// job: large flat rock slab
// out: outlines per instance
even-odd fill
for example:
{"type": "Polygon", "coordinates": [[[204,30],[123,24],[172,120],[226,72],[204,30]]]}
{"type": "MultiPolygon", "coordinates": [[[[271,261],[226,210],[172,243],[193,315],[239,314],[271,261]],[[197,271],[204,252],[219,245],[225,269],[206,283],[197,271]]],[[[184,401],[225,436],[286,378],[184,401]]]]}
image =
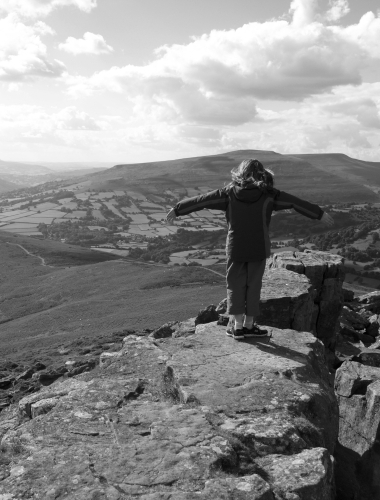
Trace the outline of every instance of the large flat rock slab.
{"type": "Polygon", "coordinates": [[[277,329],[268,327],[271,337],[266,339],[248,339],[238,342],[225,335],[225,329],[215,323],[198,325],[194,336],[180,341],[168,341],[168,349],[175,349],[167,365],[166,380],[183,403],[194,403],[209,407],[219,415],[220,427],[250,440],[258,455],[282,452],[292,453],[309,447],[311,442],[333,451],[337,434],[338,414],[336,402],[329,378],[323,346],[311,333],[277,329]],[[295,414],[308,416],[309,431],[315,437],[307,436],[298,428],[294,418],[295,414]]]}
{"type": "Polygon", "coordinates": [[[336,436],[337,412],[325,362],[323,345],[312,334],[271,328],[272,339],[238,343],[225,335],[225,328],[212,324],[198,326],[195,335],[185,338],[150,339],[131,335],[125,338],[121,351],[102,354],[99,367],[90,372],[57,382],[5,409],[0,415],[0,498],[8,500],[30,499],[37,500],[258,500],[313,499],[334,500],[331,456],[336,436]]]}

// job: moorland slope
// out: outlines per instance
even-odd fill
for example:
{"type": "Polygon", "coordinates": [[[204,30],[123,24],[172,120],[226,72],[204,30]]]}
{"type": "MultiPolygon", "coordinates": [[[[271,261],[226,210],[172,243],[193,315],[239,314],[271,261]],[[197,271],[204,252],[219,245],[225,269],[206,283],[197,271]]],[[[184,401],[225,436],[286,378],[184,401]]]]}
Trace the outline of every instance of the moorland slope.
{"type": "Polygon", "coordinates": [[[330,154],[303,154],[287,155],[291,159],[298,158],[311,164],[316,168],[337,176],[344,180],[348,179],[353,182],[364,185],[370,185],[374,187],[379,187],[380,177],[380,162],[372,162],[355,159],[343,154],[330,154]]]}
{"type": "Polygon", "coordinates": [[[100,173],[87,176],[81,180],[87,181],[86,188],[101,190],[126,189],[139,189],[139,192],[152,193],[165,190],[199,186],[206,186],[217,188],[230,181],[230,170],[244,159],[255,157],[262,161],[264,165],[274,171],[277,185],[279,188],[320,203],[353,201],[351,200],[369,202],[378,201],[378,197],[367,185],[371,183],[376,183],[380,185],[380,165],[348,158],[340,160],[339,169],[330,168],[324,161],[319,162],[318,157],[323,155],[314,155],[311,162],[306,155],[284,155],[271,151],[249,150],[242,150],[217,155],[180,159],[176,160],[146,163],[118,165],[100,173]],[[360,170],[361,176],[350,174],[360,170]],[[367,172],[371,174],[369,183],[367,172]]]}
{"type": "Polygon", "coordinates": [[[51,349],[71,340],[100,335],[126,329],[156,328],[170,319],[181,320],[196,315],[200,307],[219,302],[225,295],[224,279],[216,274],[197,268],[157,266],[118,260],[110,255],[56,242],[47,242],[3,233],[0,237],[0,252],[2,257],[0,267],[0,333],[1,355],[9,359],[22,359],[25,363],[36,358],[43,361],[51,349]],[[48,265],[43,265],[40,258],[27,254],[18,244],[29,250],[32,254],[39,255],[38,250],[45,243],[49,243],[41,254],[48,265]],[[58,251],[61,247],[62,256],[58,251]]]}
{"type": "Polygon", "coordinates": [[[1,178],[1,173],[0,176],[0,193],[4,193],[12,191],[20,188],[21,186],[13,182],[7,180],[3,178],[1,178]]]}

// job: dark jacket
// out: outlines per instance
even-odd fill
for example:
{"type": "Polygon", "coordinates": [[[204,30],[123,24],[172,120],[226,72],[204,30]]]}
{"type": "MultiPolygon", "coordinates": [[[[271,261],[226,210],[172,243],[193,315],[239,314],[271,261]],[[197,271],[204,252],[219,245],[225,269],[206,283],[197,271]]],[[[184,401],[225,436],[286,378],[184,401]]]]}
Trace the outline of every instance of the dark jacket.
{"type": "Polygon", "coordinates": [[[270,256],[269,224],[271,219],[272,211],[276,211],[288,209],[293,209],[302,215],[312,219],[321,219],[324,211],[317,205],[298,198],[290,194],[274,189],[265,193],[254,186],[243,188],[236,186],[228,186],[202,195],[182,200],[174,207],[176,216],[186,215],[193,212],[205,209],[221,210],[225,212],[228,226],[228,230],[226,246],[227,257],[238,262],[249,262],[262,260],[270,256]]]}

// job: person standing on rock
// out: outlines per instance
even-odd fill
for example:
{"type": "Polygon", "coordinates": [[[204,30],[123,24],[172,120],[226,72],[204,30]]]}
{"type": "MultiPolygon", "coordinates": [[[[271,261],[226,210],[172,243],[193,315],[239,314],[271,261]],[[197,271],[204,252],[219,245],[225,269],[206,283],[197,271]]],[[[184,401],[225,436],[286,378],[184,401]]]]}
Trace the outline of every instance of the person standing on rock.
{"type": "Polygon", "coordinates": [[[233,180],[225,187],[197,196],[180,201],[167,213],[166,222],[172,222],[177,216],[184,216],[203,209],[221,210],[225,212],[228,226],[226,246],[227,262],[226,274],[227,290],[227,313],[235,319],[233,325],[227,328],[227,335],[239,340],[249,337],[265,337],[269,332],[259,328],[254,320],[259,314],[259,301],[266,261],[270,254],[269,225],[273,211],[292,209],[309,218],[319,220],[328,226],[335,224],[332,217],[316,205],[274,188],[274,174],[256,159],[246,159],[231,171],[233,180]]]}

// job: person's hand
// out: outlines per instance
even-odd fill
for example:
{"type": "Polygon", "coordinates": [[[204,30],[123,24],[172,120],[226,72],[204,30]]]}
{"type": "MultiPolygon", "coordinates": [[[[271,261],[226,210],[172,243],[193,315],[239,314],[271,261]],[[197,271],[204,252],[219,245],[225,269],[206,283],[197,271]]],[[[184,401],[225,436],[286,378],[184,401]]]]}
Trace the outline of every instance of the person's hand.
{"type": "Polygon", "coordinates": [[[172,208],[168,213],[165,220],[168,224],[169,223],[173,222],[176,218],[178,216],[176,216],[174,208],[172,208]]]}
{"type": "Polygon", "coordinates": [[[324,212],[322,218],[320,220],[322,223],[330,227],[334,225],[334,220],[328,213],[324,212]]]}

